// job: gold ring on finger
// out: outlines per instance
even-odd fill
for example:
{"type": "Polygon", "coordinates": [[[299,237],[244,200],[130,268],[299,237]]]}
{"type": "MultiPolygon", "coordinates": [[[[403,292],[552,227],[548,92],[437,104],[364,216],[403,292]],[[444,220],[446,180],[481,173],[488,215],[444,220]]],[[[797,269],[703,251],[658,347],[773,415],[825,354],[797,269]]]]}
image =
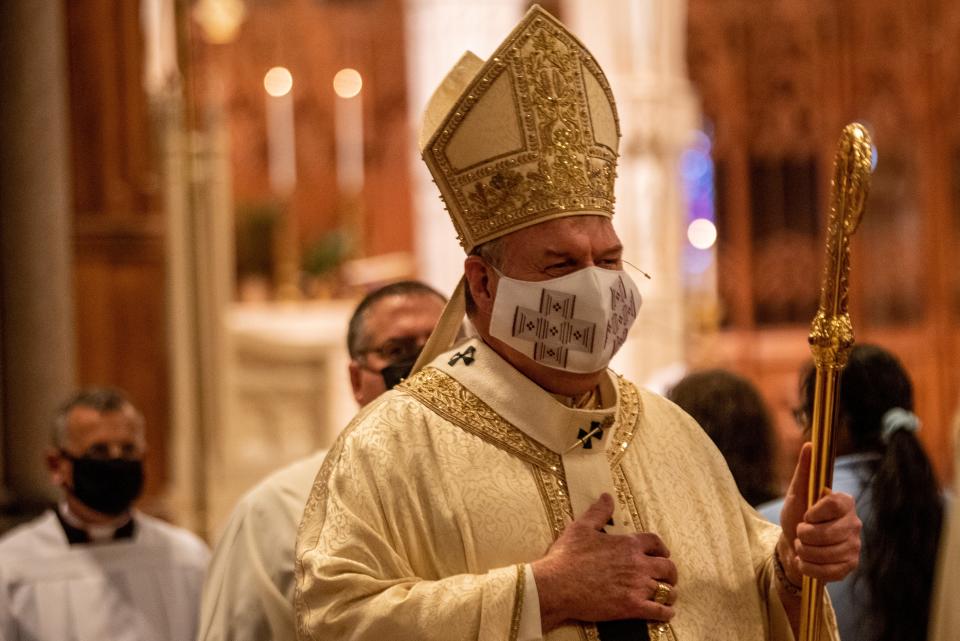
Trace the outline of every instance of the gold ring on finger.
{"type": "Polygon", "coordinates": [[[670,585],[666,583],[658,581],[654,594],[653,601],[659,604],[665,605],[669,598],[672,589],[670,585]]]}

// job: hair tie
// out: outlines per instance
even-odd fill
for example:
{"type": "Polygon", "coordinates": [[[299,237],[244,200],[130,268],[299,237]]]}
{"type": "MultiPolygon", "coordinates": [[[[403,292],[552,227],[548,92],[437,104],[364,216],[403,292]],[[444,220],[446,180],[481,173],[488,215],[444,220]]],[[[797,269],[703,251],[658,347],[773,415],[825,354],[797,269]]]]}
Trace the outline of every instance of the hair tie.
{"type": "Polygon", "coordinates": [[[881,419],[881,439],[885,444],[889,442],[895,432],[903,430],[916,434],[919,430],[921,426],[920,420],[914,413],[899,407],[894,407],[886,412],[881,419]]]}

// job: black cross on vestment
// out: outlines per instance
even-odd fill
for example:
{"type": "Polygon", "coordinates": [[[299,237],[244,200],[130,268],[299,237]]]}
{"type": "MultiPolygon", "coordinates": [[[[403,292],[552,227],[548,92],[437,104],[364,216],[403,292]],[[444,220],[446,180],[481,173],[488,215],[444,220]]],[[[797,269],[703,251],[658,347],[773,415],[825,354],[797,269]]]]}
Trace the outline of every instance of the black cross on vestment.
{"type": "Polygon", "coordinates": [[[578,430],[578,440],[583,440],[583,449],[592,449],[592,439],[602,440],[603,436],[603,428],[601,422],[593,421],[590,425],[590,429],[586,430],[582,428],[578,430]]]}
{"type": "Polygon", "coordinates": [[[470,346],[462,352],[458,352],[448,361],[448,365],[453,366],[460,360],[467,366],[471,365],[476,360],[474,355],[476,350],[475,346],[470,346]]]}

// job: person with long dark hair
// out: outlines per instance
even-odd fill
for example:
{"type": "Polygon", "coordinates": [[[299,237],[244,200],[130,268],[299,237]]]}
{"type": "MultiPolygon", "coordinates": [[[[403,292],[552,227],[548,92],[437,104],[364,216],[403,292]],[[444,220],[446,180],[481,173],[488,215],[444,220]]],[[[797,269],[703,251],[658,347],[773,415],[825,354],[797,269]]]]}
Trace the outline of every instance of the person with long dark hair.
{"type": "MultiPolygon", "coordinates": [[[[843,641],[921,641],[926,638],[933,577],[943,514],[943,500],[930,462],[916,436],[921,424],[914,412],[913,386],[901,362],[888,351],[875,345],[856,345],[840,378],[839,419],[835,434],[837,455],[832,488],[855,496],[857,512],[863,522],[861,563],[858,569],[842,581],[827,585],[835,609],[843,641]]],[[[799,420],[809,433],[814,399],[815,369],[809,365],[801,376],[799,420]]],[[[777,522],[783,500],[760,506],[761,514],[777,522]]]]}
{"type": "Polygon", "coordinates": [[[770,414],[759,392],[749,380],[723,369],[711,369],[688,374],[668,391],[667,398],[681,407],[702,427],[723,455],[741,494],[750,505],[756,506],[775,498],[778,494],[774,477],[774,429],[770,414]]]}

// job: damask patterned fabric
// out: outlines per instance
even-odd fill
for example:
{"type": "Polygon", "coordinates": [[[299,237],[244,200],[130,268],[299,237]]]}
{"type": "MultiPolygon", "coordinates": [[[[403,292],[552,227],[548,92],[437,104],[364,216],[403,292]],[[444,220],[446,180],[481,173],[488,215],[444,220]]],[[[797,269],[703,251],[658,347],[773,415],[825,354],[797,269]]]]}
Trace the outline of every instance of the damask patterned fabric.
{"type": "MultiPolygon", "coordinates": [[[[371,405],[341,435],[320,471],[307,505],[298,538],[296,607],[300,640],[416,641],[517,639],[539,610],[531,605],[528,563],[541,557],[570,520],[606,491],[617,498],[611,533],[653,531],[663,538],[679,571],[677,615],[668,626],[650,625],[650,638],[686,641],[724,639],[792,640],[792,633],[776,592],[771,555],[780,530],[762,519],[741,499],[722,457],[700,428],[675,405],[610,373],[601,384],[600,409],[569,409],[510,366],[477,338],[435,359],[431,365],[371,405]],[[472,360],[456,358],[472,348],[472,360]]],[[[598,638],[594,624],[560,627],[544,637],[552,641],[598,638]]],[[[837,639],[830,606],[821,638],[837,639]]]]}

